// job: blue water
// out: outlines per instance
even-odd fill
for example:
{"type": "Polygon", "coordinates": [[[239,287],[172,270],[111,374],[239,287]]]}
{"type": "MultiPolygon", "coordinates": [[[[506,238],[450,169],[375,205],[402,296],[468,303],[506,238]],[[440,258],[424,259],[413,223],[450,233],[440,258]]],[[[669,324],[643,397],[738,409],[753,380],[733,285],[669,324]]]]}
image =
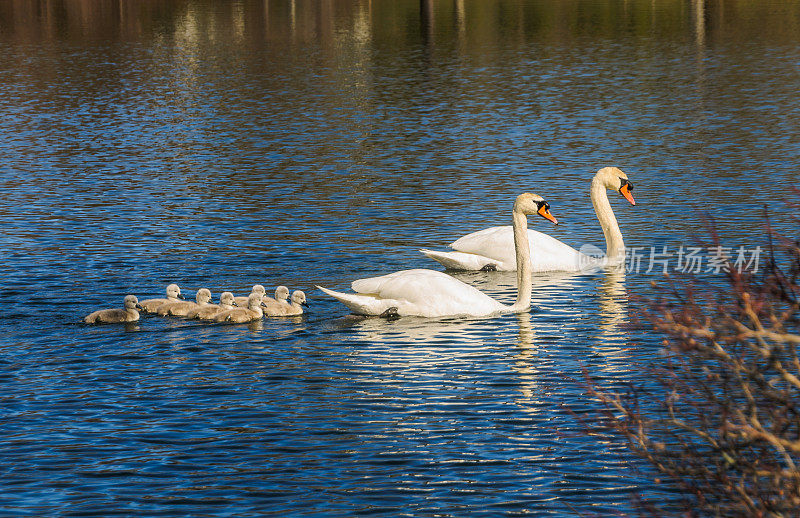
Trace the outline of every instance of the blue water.
{"type": "MultiPolygon", "coordinates": [[[[544,2],[434,2],[432,20],[420,20],[419,2],[156,2],[145,4],[43,2],[38,9],[16,1],[0,6],[0,250],[0,351],[2,392],[0,510],[10,515],[273,515],[558,516],[584,512],[631,512],[630,490],[668,501],[672,488],[653,484],[647,465],[630,456],[618,438],[588,435],[578,415],[590,422],[597,404],[585,395],[582,368],[610,389],[648,382],[639,362],[658,361],[659,337],[628,325],[657,272],[535,275],[532,312],[486,319],[361,319],[313,288],[318,284],[345,291],[354,279],[408,268],[439,267],[416,252],[421,247],[441,249],[464,233],[509,222],[511,200],[523,190],[545,195],[562,225],[530,224],[574,246],[604,243],[588,198],[588,183],[597,168],[618,164],[635,184],[636,207],[610,194],[628,246],[699,246],[703,213],[717,219],[725,246],[751,248],[764,240],[762,213],[766,203],[778,229],[791,229],[783,196],[798,181],[800,32],[789,21],[800,15],[793,2],[767,2],[734,10],[712,1],[660,5],[599,0],[556,7],[544,2]],[[200,287],[245,295],[254,283],[305,290],[312,308],[303,316],[226,327],[148,316],[129,326],[86,326],[80,319],[94,309],[119,306],[125,294],[159,297],[169,282],[178,282],[190,299],[200,287]]],[[[453,274],[507,303],[515,297],[514,275],[481,272],[453,274]]]]}

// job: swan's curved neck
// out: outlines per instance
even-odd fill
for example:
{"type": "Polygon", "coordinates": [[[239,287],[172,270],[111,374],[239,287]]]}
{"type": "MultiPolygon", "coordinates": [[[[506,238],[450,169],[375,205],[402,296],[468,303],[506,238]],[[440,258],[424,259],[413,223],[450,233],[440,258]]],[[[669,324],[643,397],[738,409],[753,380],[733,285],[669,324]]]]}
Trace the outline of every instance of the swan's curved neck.
{"type": "Polygon", "coordinates": [[[529,309],[531,303],[532,281],[531,277],[532,269],[529,240],[528,236],[527,217],[524,213],[514,210],[512,214],[513,220],[513,229],[517,269],[517,286],[518,290],[516,302],[509,309],[510,312],[521,312],[529,309]]]}
{"type": "Polygon", "coordinates": [[[620,229],[608,199],[606,187],[597,179],[593,179],[591,186],[591,200],[597,217],[601,225],[606,241],[607,248],[606,253],[607,258],[614,263],[624,260],[625,247],[620,229]]]}

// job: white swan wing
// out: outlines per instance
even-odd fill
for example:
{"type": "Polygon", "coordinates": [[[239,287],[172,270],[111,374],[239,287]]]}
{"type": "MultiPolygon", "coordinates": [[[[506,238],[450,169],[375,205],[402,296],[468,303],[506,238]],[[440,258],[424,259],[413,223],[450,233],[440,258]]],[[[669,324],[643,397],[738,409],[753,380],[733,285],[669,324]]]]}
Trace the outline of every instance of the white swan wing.
{"type": "Polygon", "coordinates": [[[459,315],[470,315],[479,316],[492,314],[505,310],[504,306],[475,288],[439,271],[419,269],[396,272],[382,276],[356,280],[351,285],[356,294],[344,294],[325,289],[322,290],[336,298],[358,313],[374,315],[380,314],[390,307],[396,307],[399,315],[410,316],[437,317],[459,315]]]}
{"type": "MultiPolygon", "coordinates": [[[[489,228],[463,236],[449,246],[459,252],[481,256],[495,260],[499,269],[516,270],[516,259],[514,249],[513,228],[509,226],[498,226],[489,228]]],[[[533,272],[552,271],[576,271],[580,269],[581,261],[585,256],[572,247],[547,234],[534,230],[528,229],[533,272]]]]}
{"type": "Polygon", "coordinates": [[[529,229],[528,232],[530,243],[533,267],[533,271],[537,272],[554,271],[577,271],[587,264],[586,256],[574,248],[545,233],[529,229]]]}
{"type": "Polygon", "coordinates": [[[465,235],[449,245],[453,249],[459,252],[481,256],[491,259],[497,263],[502,263],[510,265],[516,264],[513,230],[512,226],[497,226],[488,228],[465,235]]]}

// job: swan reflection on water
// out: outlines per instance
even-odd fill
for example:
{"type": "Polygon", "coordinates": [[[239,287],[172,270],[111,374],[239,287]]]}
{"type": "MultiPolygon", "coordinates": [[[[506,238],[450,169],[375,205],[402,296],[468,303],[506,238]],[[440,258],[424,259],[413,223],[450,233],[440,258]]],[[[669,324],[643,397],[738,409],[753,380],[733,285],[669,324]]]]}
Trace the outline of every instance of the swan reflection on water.
{"type": "Polygon", "coordinates": [[[626,275],[624,267],[607,268],[603,273],[598,289],[600,322],[598,328],[597,340],[593,348],[597,354],[607,357],[622,359],[628,357],[628,333],[624,326],[628,324],[630,319],[628,301],[628,293],[625,285],[626,275]]]}
{"type": "Polygon", "coordinates": [[[628,296],[625,284],[625,267],[611,267],[603,270],[598,275],[562,277],[549,287],[538,292],[542,299],[539,304],[544,310],[540,313],[520,313],[515,315],[517,322],[517,345],[511,366],[518,375],[520,397],[516,402],[532,413],[540,412],[542,406],[550,402],[557,385],[569,378],[578,384],[583,377],[582,370],[587,367],[593,374],[605,373],[617,375],[630,370],[629,333],[624,327],[629,320],[628,296]],[[550,370],[554,357],[574,355],[577,348],[578,354],[574,362],[558,361],[561,366],[572,362],[572,372],[561,372],[554,378],[554,373],[550,370]],[[561,351],[561,346],[582,340],[586,345],[561,351]],[[556,319],[548,318],[557,310],[562,316],[556,319]],[[551,296],[551,307],[547,306],[547,296],[551,296]],[[597,308],[597,314],[593,315],[592,306],[597,308]],[[587,324],[592,331],[586,335],[587,324]],[[577,302],[584,297],[588,299],[584,302],[577,302]],[[557,295],[562,296],[557,300],[552,300],[557,295]]]}
{"type": "Polygon", "coordinates": [[[542,387],[540,379],[540,371],[537,360],[537,352],[536,333],[532,323],[532,315],[528,312],[515,315],[518,325],[518,341],[514,360],[511,365],[514,371],[518,374],[520,397],[516,399],[517,404],[531,412],[535,412],[543,403],[546,389],[542,387]]]}

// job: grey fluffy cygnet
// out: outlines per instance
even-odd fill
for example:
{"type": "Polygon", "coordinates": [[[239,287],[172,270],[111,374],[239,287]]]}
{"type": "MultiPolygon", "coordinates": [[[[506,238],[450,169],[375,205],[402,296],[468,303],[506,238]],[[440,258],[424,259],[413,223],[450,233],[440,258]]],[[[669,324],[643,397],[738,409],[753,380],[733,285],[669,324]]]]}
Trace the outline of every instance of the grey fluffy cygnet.
{"type": "Polygon", "coordinates": [[[169,284],[166,289],[166,298],[147,299],[140,302],[140,304],[144,313],[153,313],[162,305],[171,302],[179,302],[184,299],[179,286],[176,284],[169,284]]]}
{"type": "Polygon", "coordinates": [[[220,313],[213,317],[213,322],[240,323],[244,323],[259,320],[263,317],[262,304],[262,295],[253,292],[248,299],[248,303],[246,308],[237,308],[220,313]]]}
{"type": "Polygon", "coordinates": [[[210,290],[201,287],[196,294],[196,302],[187,301],[169,302],[158,307],[156,313],[162,316],[187,316],[188,313],[193,310],[210,304],[212,298],[210,290]]]}
{"type": "Polygon", "coordinates": [[[308,307],[306,300],[306,296],[304,292],[299,290],[293,292],[291,299],[291,303],[283,302],[278,305],[268,307],[264,310],[264,314],[268,316],[291,316],[303,314],[303,306],[308,307]]]}
{"type": "Polygon", "coordinates": [[[111,323],[135,322],[139,320],[139,312],[136,310],[141,308],[135,295],[127,295],[124,299],[124,308],[107,309],[95,311],[85,317],[84,322],[88,324],[111,323]]]}
{"type": "Polygon", "coordinates": [[[264,309],[265,314],[268,314],[270,308],[280,307],[283,305],[288,305],[287,300],[289,297],[290,293],[289,289],[285,286],[278,286],[275,291],[275,297],[273,298],[266,295],[263,296],[262,299],[264,303],[265,311],[264,309]]]}
{"type": "Polygon", "coordinates": [[[251,293],[246,297],[241,296],[235,297],[235,301],[237,305],[243,308],[247,307],[249,303],[249,296],[252,295],[257,294],[261,297],[265,296],[266,291],[263,285],[257,284],[252,287],[251,293]]]}
{"type": "Polygon", "coordinates": [[[236,305],[233,294],[230,292],[223,292],[220,296],[220,300],[219,304],[209,304],[191,311],[186,316],[189,318],[195,318],[203,320],[213,320],[213,317],[220,313],[234,309],[236,305]]]}

